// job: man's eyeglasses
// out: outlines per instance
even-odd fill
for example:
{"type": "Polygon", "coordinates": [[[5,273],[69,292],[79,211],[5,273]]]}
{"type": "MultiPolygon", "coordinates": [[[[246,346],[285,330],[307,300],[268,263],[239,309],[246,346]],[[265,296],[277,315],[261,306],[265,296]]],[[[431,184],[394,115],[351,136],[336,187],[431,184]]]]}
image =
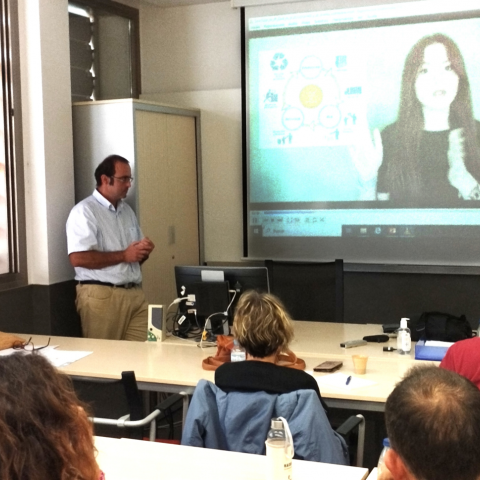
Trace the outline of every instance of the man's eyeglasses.
{"type": "Polygon", "coordinates": [[[128,182],[132,183],[134,180],[134,178],[132,177],[126,176],[118,177],[112,176],[110,177],[116,179],[122,183],[126,183],[128,182]]]}
{"type": "Polygon", "coordinates": [[[43,349],[49,346],[51,338],[49,337],[47,344],[40,347],[35,348],[33,342],[31,342],[32,338],[31,336],[28,341],[26,343],[16,342],[13,345],[13,350],[23,350],[32,352],[33,351],[38,351],[43,349]]]}

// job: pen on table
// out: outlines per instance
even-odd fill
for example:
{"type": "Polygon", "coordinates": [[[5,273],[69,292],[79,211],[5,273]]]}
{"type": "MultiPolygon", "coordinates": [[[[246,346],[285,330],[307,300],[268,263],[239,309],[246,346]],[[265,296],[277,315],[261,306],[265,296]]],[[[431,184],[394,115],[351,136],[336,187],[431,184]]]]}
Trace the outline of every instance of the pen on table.
{"type": "Polygon", "coordinates": [[[348,376],[347,380],[346,381],[346,385],[350,385],[349,384],[351,380],[352,376],[348,376]]]}

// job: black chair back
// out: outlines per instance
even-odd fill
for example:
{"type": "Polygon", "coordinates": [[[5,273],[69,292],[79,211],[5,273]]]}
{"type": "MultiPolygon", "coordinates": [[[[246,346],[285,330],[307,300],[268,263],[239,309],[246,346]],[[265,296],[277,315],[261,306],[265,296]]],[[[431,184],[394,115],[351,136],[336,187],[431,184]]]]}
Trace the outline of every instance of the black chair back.
{"type": "MultiPolygon", "coordinates": [[[[96,417],[109,418],[115,419],[130,413],[130,420],[140,420],[144,418],[143,407],[143,400],[138,388],[134,372],[128,371],[122,373],[122,380],[106,380],[104,379],[97,381],[93,379],[85,381],[83,380],[73,380],[74,389],[80,400],[87,404],[90,408],[89,414],[96,417]]],[[[94,425],[95,435],[113,437],[117,438],[124,437],[139,439],[143,439],[143,427],[136,428],[120,429],[118,427],[106,425],[94,425]]]]}
{"type": "Polygon", "coordinates": [[[298,320],[313,321],[336,322],[340,323],[344,321],[343,259],[338,259],[332,262],[298,262],[266,260],[265,264],[269,272],[270,291],[282,300],[293,319],[298,320]]]}

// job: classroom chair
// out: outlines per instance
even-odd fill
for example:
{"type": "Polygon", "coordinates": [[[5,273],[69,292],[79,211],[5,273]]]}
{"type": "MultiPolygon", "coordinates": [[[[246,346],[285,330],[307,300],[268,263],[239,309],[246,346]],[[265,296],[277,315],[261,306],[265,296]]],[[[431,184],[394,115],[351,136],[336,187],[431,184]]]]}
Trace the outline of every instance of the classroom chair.
{"type": "Polygon", "coordinates": [[[265,442],[272,418],[282,416],[287,420],[293,437],[296,458],[307,460],[345,465],[350,465],[349,449],[342,434],[346,434],[354,428],[359,428],[356,465],[361,466],[363,462],[363,453],[365,429],[365,421],[361,415],[348,420],[340,429],[341,433],[332,429],[317,395],[313,390],[300,390],[283,394],[271,394],[264,392],[225,392],[209,381],[200,380],[195,390],[187,415],[182,437],[182,445],[210,448],[256,454],[265,454],[265,442]]]}
{"type": "Polygon", "coordinates": [[[73,381],[78,397],[92,408],[94,414],[90,418],[95,426],[95,434],[103,436],[126,437],[140,439],[144,439],[144,427],[149,426],[148,439],[154,442],[156,438],[156,428],[157,422],[162,414],[172,424],[172,409],[178,403],[183,401],[184,395],[180,394],[172,394],[158,404],[149,415],[144,415],[144,405],[142,395],[138,388],[134,372],[129,370],[121,373],[121,380],[102,380],[97,382],[93,381],[86,382],[82,381],[73,381]]]}

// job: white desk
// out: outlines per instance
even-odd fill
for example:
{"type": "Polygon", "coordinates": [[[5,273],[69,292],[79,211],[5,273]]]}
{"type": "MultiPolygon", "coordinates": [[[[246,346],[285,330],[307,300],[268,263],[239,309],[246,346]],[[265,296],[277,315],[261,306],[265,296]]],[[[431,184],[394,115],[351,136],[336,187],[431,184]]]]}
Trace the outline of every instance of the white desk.
{"type": "MultiPolygon", "coordinates": [[[[216,353],[216,348],[199,349],[195,342],[170,337],[164,343],[151,342],[147,343],[62,337],[52,337],[51,344],[55,344],[64,350],[90,350],[94,353],[68,366],[61,368],[63,372],[76,378],[91,379],[119,378],[122,370],[134,370],[140,389],[153,391],[180,392],[192,393],[199,379],[214,380],[214,372],[204,371],[201,365],[202,359],[216,353]]],[[[354,375],[351,354],[364,354],[369,355],[366,374],[363,378],[377,382],[372,386],[347,390],[339,388],[321,387],[321,392],[328,405],[334,408],[349,408],[374,411],[383,411],[385,401],[395,384],[415,362],[413,352],[408,356],[401,356],[394,352],[383,352],[383,346],[388,344],[370,344],[365,346],[348,349],[341,348],[339,342],[361,338],[366,335],[380,333],[381,325],[361,325],[308,322],[295,322],[295,339],[291,346],[292,350],[306,361],[307,371],[313,371],[314,366],[325,360],[339,359],[345,362],[341,370],[348,375],[354,375]]],[[[37,345],[45,343],[49,337],[35,335],[32,340],[37,345]]],[[[395,341],[391,340],[389,344],[395,345],[395,341]]],[[[316,372],[314,376],[324,375],[316,372]]]]}
{"type": "Polygon", "coordinates": [[[377,480],[377,468],[374,468],[369,475],[367,479],[368,480],[377,480]]]}
{"type": "MultiPolygon", "coordinates": [[[[101,437],[95,437],[95,444],[98,451],[97,461],[100,467],[104,472],[107,480],[193,480],[197,479],[220,480],[265,480],[265,456],[232,452],[126,439],[116,439],[101,437]]],[[[334,465],[322,463],[294,460],[292,468],[294,480],[328,479],[343,480],[366,480],[369,471],[365,468],[334,465]]]]}

